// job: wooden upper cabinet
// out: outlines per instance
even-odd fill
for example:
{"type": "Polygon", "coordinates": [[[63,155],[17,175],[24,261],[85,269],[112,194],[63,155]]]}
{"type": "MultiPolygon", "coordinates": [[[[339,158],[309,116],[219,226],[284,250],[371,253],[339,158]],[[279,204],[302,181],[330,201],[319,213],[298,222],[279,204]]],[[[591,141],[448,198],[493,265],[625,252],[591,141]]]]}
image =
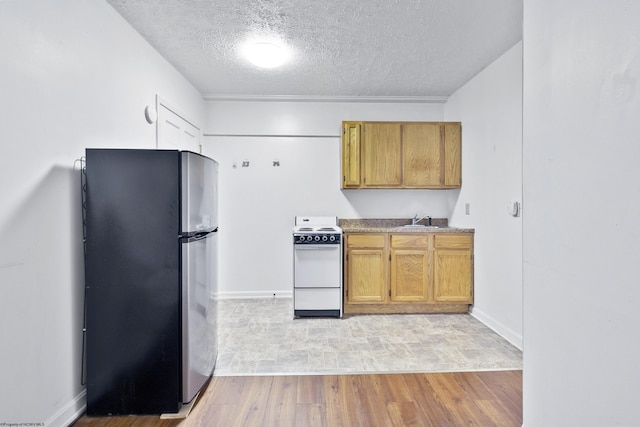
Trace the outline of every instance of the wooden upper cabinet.
{"type": "Polygon", "coordinates": [[[360,162],[361,144],[361,123],[357,122],[343,122],[342,147],[342,188],[346,188],[359,187],[361,183],[360,162]]]}
{"type": "Polygon", "coordinates": [[[461,188],[461,124],[457,122],[343,122],[342,169],[342,188],[413,188],[434,189],[461,188]]]}
{"type": "Polygon", "coordinates": [[[402,164],[401,125],[398,123],[364,123],[363,128],[363,136],[362,153],[363,157],[362,172],[362,185],[365,187],[389,187],[400,186],[402,183],[402,164]]]}

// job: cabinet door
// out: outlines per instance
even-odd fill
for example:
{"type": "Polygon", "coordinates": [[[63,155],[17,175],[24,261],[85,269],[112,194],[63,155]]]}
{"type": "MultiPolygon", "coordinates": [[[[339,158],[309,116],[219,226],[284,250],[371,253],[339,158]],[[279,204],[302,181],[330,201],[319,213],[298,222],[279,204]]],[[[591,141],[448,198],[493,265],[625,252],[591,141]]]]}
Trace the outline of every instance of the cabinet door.
{"type": "Polygon", "coordinates": [[[397,187],[401,185],[402,176],[401,171],[402,167],[401,160],[402,156],[401,149],[401,123],[365,123],[363,126],[363,144],[362,148],[363,162],[363,187],[397,187]]]}
{"type": "Polygon", "coordinates": [[[384,303],[386,300],[386,284],[385,251],[378,249],[355,249],[347,251],[347,303],[384,303]]]}
{"type": "Polygon", "coordinates": [[[444,136],[443,140],[444,150],[444,169],[443,184],[447,187],[461,187],[461,123],[444,123],[444,136]]]}
{"type": "Polygon", "coordinates": [[[443,157],[441,153],[441,130],[439,123],[413,123],[402,125],[402,151],[403,185],[406,187],[412,187],[416,188],[425,187],[431,188],[438,187],[442,184],[441,180],[443,163],[443,157]]]}
{"type": "Polygon", "coordinates": [[[342,151],[342,188],[356,188],[360,186],[361,182],[360,166],[361,134],[361,124],[358,122],[343,122],[342,151]]]}
{"type": "Polygon", "coordinates": [[[473,234],[446,233],[445,234],[436,234],[434,238],[434,297],[435,301],[473,303],[473,234]]]}
{"type": "Polygon", "coordinates": [[[391,296],[390,294],[391,301],[428,301],[429,267],[429,253],[427,250],[391,249],[391,279],[390,284],[391,296]]]}

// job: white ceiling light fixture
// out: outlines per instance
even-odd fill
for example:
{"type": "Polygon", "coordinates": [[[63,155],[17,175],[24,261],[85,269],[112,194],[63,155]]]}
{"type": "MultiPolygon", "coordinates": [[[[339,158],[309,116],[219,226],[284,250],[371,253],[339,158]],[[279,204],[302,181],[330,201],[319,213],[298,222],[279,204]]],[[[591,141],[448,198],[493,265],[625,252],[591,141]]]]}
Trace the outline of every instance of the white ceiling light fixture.
{"type": "Polygon", "coordinates": [[[243,50],[246,58],[255,65],[262,68],[275,68],[284,64],[290,56],[289,50],[284,45],[277,43],[265,41],[260,41],[256,42],[250,42],[246,44],[243,50]]]}

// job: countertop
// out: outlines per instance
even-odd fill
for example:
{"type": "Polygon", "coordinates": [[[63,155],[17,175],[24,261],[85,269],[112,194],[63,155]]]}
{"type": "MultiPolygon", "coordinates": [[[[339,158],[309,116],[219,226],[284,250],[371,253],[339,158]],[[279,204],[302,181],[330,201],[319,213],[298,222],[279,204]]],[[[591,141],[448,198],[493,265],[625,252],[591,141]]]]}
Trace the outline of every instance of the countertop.
{"type": "MultiPolygon", "coordinates": [[[[432,218],[432,225],[436,227],[403,227],[412,223],[412,219],[360,219],[338,218],[338,224],[345,233],[357,232],[384,233],[423,233],[427,232],[432,233],[474,233],[475,229],[466,228],[449,227],[447,218],[432,218]]],[[[425,219],[420,222],[421,224],[427,221],[425,219]]]]}

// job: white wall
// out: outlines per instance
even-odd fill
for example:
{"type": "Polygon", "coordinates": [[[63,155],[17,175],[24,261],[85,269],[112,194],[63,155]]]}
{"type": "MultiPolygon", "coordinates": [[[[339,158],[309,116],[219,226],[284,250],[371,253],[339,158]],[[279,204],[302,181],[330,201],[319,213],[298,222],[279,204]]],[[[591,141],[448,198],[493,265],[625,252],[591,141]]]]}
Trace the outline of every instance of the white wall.
{"type": "Polygon", "coordinates": [[[207,103],[205,134],[226,135],[204,137],[203,152],[220,162],[220,297],[290,296],[292,292],[292,228],[295,215],[325,215],[346,218],[408,218],[420,211],[436,217],[449,217],[447,193],[452,190],[340,190],[340,132],[342,120],[373,120],[440,121],[443,116],[443,104],[406,103],[402,104],[345,102],[247,102],[211,101],[207,103]],[[243,159],[250,162],[248,169],[241,166],[243,159]],[[280,167],[271,166],[276,159],[280,161],[280,167]]]}
{"type": "Polygon", "coordinates": [[[634,0],[621,0],[605,4],[595,0],[524,0],[524,137],[523,142],[524,256],[524,423],[526,427],[569,426],[637,426],[640,376],[640,347],[638,339],[640,287],[638,283],[640,196],[640,143],[640,34],[638,30],[640,3],[634,0]]]}
{"type": "Polygon", "coordinates": [[[84,147],[122,147],[155,148],[155,129],[144,121],[144,106],[155,103],[155,95],[159,94],[194,118],[202,119],[203,102],[198,92],[163,59],[104,1],[66,0],[5,0],[0,2],[0,109],[2,119],[0,170],[0,295],[0,341],[2,345],[0,364],[0,422],[13,423],[26,422],[65,425],[82,410],[84,389],[80,380],[84,273],[83,268],[79,173],[73,162],[84,155],[84,147]]]}
{"type": "Polygon", "coordinates": [[[450,97],[445,107],[445,121],[461,121],[463,125],[462,179],[464,184],[459,192],[451,193],[452,212],[450,226],[475,228],[475,248],[474,271],[475,302],[472,314],[518,347],[522,347],[522,218],[510,216],[506,207],[511,200],[522,201],[522,43],[521,41],[450,97]],[[468,202],[471,209],[466,216],[465,206],[468,202]]]}

